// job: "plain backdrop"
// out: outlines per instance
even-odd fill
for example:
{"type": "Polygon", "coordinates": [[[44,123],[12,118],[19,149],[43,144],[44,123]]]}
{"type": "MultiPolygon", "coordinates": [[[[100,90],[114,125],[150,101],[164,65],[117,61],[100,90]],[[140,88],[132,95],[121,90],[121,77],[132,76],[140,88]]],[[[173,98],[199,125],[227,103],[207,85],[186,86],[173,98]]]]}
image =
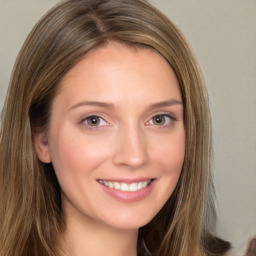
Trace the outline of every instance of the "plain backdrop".
{"type": "MultiPolygon", "coordinates": [[[[239,256],[244,255],[249,239],[256,234],[256,94],[256,0],[151,0],[150,2],[161,10],[176,24],[180,27],[192,46],[202,68],[209,92],[213,123],[214,147],[215,154],[213,168],[217,198],[216,202],[218,213],[217,234],[233,243],[233,249],[229,255],[239,256]]],[[[0,111],[2,108],[12,68],[16,57],[27,35],[33,26],[46,11],[59,1],[53,0],[0,0],[0,111]]]]}

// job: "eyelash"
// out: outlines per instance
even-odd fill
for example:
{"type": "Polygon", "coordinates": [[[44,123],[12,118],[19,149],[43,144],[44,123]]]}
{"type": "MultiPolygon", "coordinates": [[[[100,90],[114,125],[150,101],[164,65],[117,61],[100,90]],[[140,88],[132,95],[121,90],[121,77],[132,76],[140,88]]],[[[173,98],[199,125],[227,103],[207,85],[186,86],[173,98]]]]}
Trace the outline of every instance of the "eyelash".
{"type": "MultiPolygon", "coordinates": [[[[95,129],[103,127],[110,126],[110,124],[102,117],[96,114],[92,114],[82,118],[81,123],[85,124],[87,128],[91,129],[95,129]],[[94,118],[95,119],[96,119],[102,123],[102,122],[107,123],[103,125],[101,124],[97,125],[99,124],[93,125],[88,123],[89,120],[94,118]]],[[[172,124],[169,124],[178,120],[176,118],[173,114],[156,114],[158,115],[154,115],[150,120],[146,122],[146,125],[150,125],[162,127],[166,127],[172,124]],[[152,120],[155,118],[164,118],[165,123],[164,124],[160,124],[152,123],[152,120]],[[166,120],[168,117],[169,121],[166,125],[166,120]]]]}
{"type": "Polygon", "coordinates": [[[83,118],[82,117],[81,123],[84,123],[88,128],[93,129],[99,128],[103,126],[96,125],[92,125],[88,123],[89,120],[94,118],[95,119],[100,120],[100,122],[104,122],[108,125],[103,125],[106,126],[110,125],[105,121],[105,119],[104,118],[96,114],[91,114],[93,115],[89,115],[83,118]]]}
{"type": "Polygon", "coordinates": [[[172,124],[169,124],[178,120],[176,118],[173,114],[158,114],[154,116],[150,119],[151,120],[147,122],[147,124],[152,125],[154,125],[162,127],[166,127],[172,124]],[[154,118],[164,118],[165,123],[164,124],[150,123],[151,122],[152,122],[154,118]],[[166,120],[168,117],[169,121],[167,125],[166,123],[166,120]]]}

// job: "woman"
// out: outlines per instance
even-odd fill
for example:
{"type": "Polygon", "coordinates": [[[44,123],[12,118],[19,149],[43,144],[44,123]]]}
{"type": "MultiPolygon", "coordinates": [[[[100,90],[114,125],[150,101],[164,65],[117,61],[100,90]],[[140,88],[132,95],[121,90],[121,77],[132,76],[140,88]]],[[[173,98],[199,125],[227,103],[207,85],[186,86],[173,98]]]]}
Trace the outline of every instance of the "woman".
{"type": "Polygon", "coordinates": [[[215,214],[212,195],[213,191],[209,159],[211,151],[210,117],[208,108],[207,93],[197,64],[187,44],[178,29],[162,14],[146,2],[139,0],[75,0],[64,2],[53,9],[36,25],[26,41],[17,59],[2,116],[0,154],[1,171],[0,256],[51,255],[183,255],[222,255],[229,249],[229,244],[213,236],[215,214]]]}

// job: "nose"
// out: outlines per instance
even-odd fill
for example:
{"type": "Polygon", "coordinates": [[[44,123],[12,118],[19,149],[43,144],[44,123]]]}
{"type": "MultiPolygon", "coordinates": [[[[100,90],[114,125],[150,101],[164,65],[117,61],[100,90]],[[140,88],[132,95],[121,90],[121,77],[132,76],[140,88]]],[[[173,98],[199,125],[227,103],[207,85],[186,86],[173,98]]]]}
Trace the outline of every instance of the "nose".
{"type": "Polygon", "coordinates": [[[120,166],[125,166],[134,169],[139,168],[147,163],[149,159],[148,155],[147,146],[147,142],[144,134],[142,130],[138,127],[130,126],[119,130],[118,133],[115,144],[115,148],[113,156],[113,164],[120,166]]]}

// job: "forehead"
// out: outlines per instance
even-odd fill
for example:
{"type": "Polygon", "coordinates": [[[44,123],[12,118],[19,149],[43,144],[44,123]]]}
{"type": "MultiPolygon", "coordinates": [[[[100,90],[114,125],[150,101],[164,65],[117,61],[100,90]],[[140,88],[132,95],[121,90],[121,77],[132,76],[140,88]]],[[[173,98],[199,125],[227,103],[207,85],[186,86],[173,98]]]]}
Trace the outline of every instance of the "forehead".
{"type": "Polygon", "coordinates": [[[113,101],[115,96],[121,101],[127,101],[144,96],[144,100],[149,99],[156,100],[159,98],[168,97],[167,93],[176,97],[180,98],[180,92],[178,83],[175,74],[166,60],[159,54],[151,48],[132,46],[114,42],[108,44],[94,50],[88,54],[71,69],[63,78],[60,85],[60,93],[65,93],[67,104],[74,93],[79,98],[84,99],[92,97],[96,100],[113,101]]]}

